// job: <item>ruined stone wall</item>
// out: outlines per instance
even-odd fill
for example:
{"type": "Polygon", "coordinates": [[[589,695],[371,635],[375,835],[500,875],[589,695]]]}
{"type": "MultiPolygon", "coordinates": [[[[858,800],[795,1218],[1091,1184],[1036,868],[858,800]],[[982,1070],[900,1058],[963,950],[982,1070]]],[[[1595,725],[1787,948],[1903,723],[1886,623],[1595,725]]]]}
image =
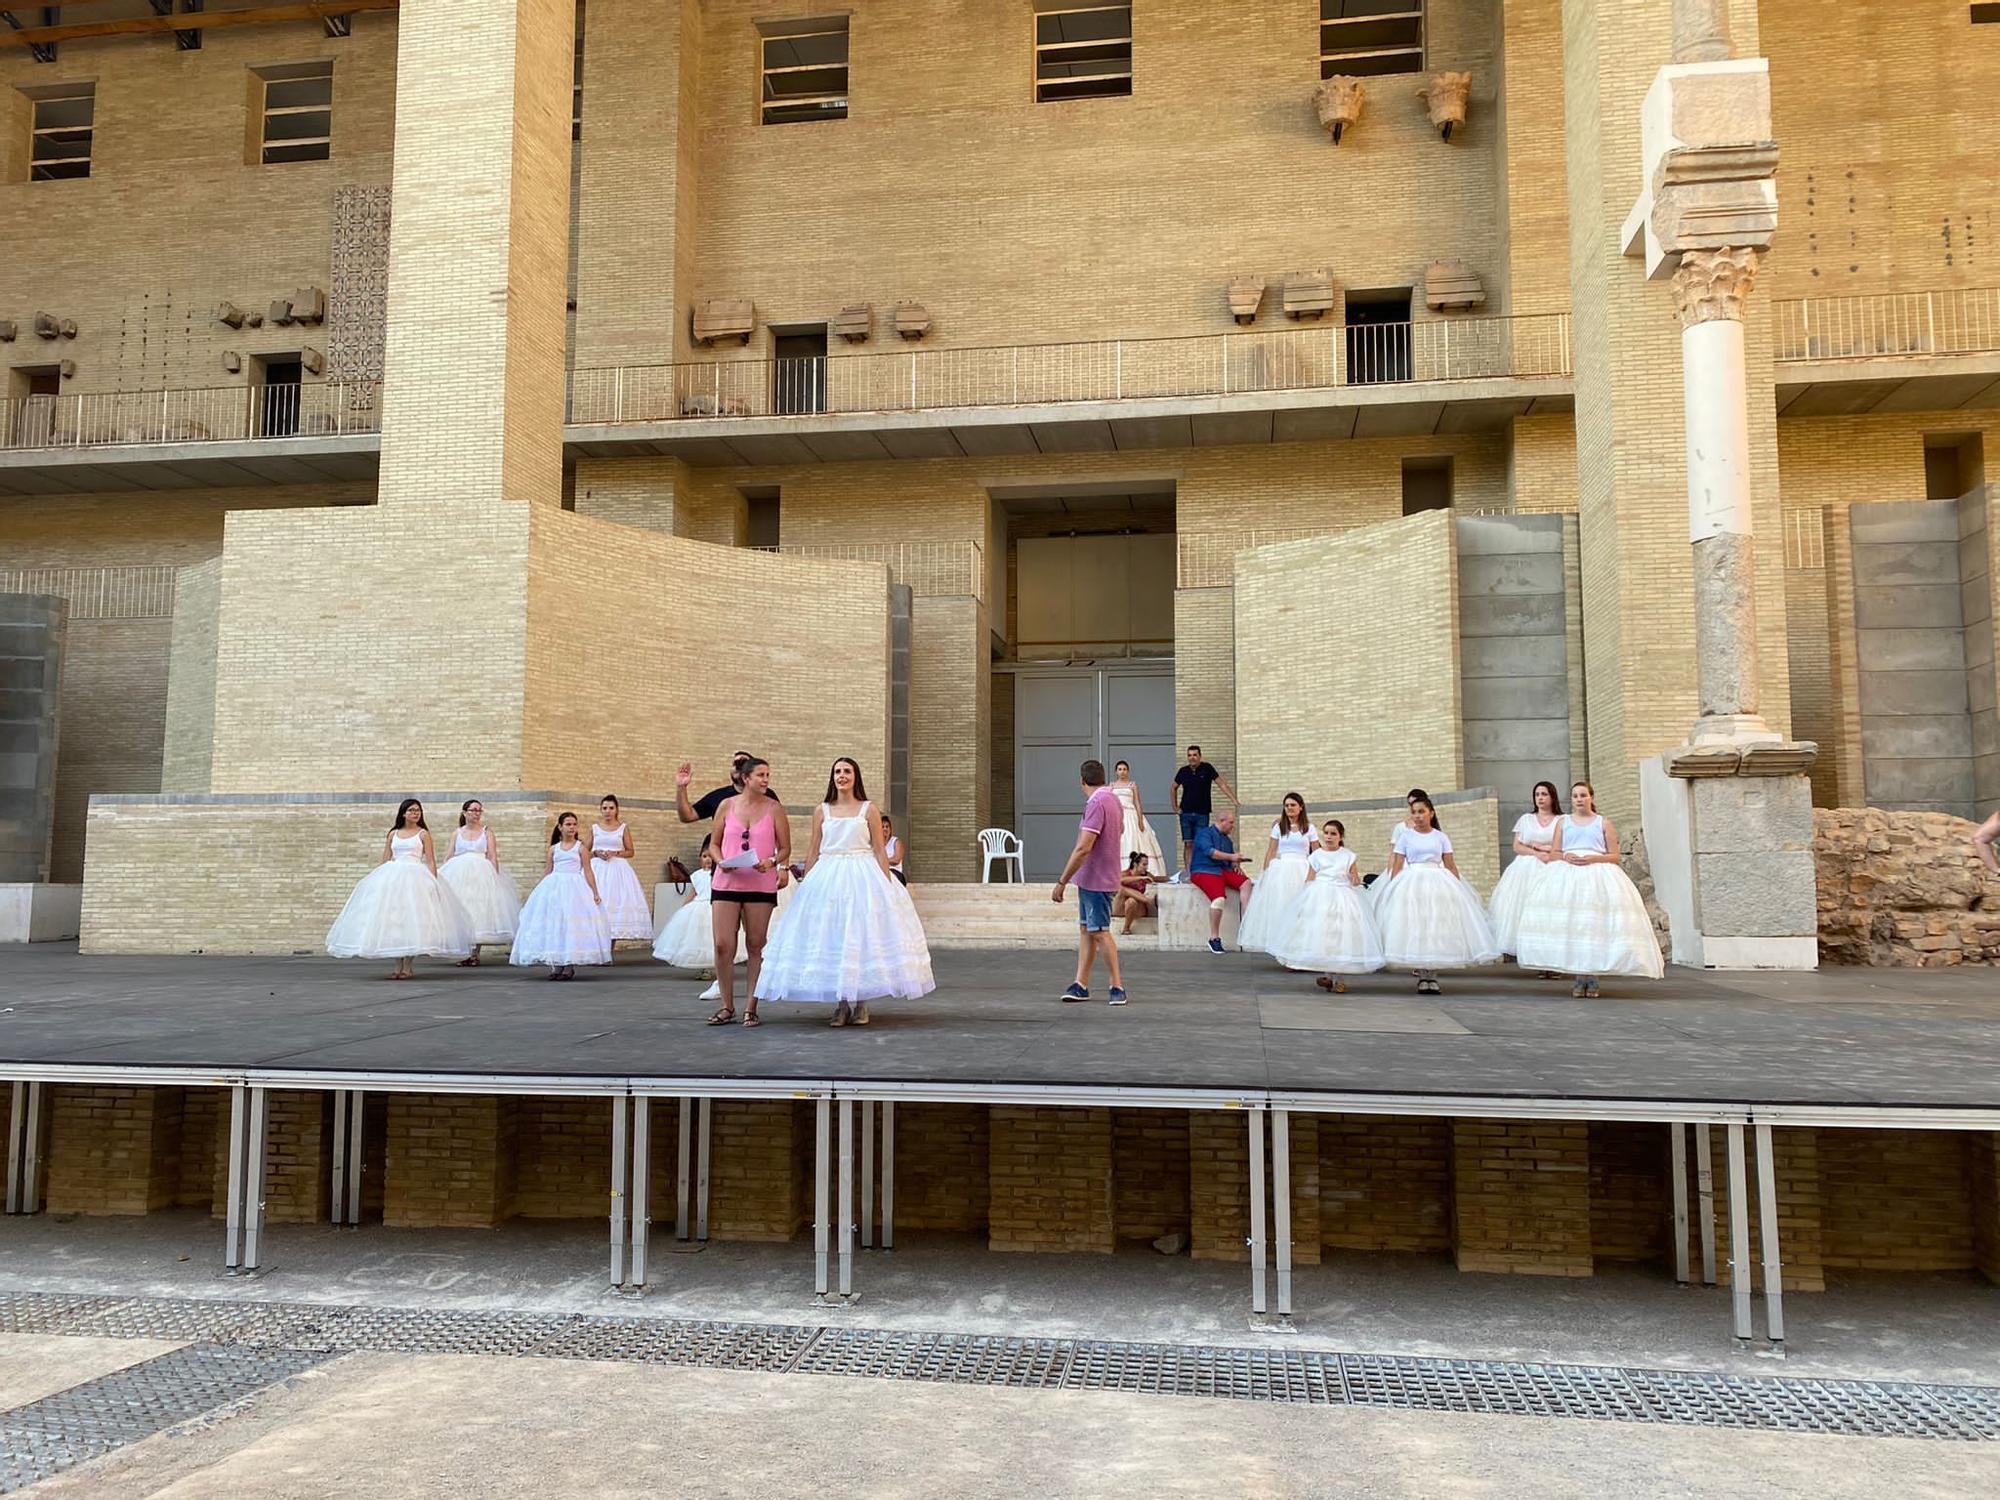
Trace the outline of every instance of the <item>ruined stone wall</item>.
{"type": "Polygon", "coordinates": [[[1923,967],[2000,961],[2000,878],[1983,871],[1969,844],[1976,824],[1946,814],[1843,808],[1814,811],[1821,958],[1822,962],[1923,967]]]}

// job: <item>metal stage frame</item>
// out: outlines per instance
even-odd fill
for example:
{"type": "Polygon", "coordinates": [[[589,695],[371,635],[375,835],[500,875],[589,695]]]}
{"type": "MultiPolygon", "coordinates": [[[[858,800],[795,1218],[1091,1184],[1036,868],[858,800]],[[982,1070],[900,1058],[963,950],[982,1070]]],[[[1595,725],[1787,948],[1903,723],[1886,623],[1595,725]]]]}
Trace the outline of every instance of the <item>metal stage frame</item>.
{"type": "Polygon", "coordinates": [[[1072,1085],[645,1077],[211,1069],[165,1066],[14,1063],[3,1077],[13,1084],[5,1212],[39,1213],[47,1086],[51,1084],[227,1088],[231,1096],[223,1266],[229,1275],[252,1275],[262,1267],[268,1094],[273,1089],[332,1093],[334,1114],[329,1221],[349,1227],[360,1223],[362,1141],[368,1094],[455,1093],[609,1099],[613,1114],[609,1223],[609,1286],[630,1294],[642,1292],[648,1279],[652,1110],[673,1101],[679,1112],[674,1230],[677,1240],[707,1241],[712,1104],[719,1099],[811,1101],[815,1112],[813,1295],[824,1306],[855,1302],[856,1249],[894,1248],[895,1107],[913,1103],[1181,1109],[1243,1113],[1249,1163],[1249,1311],[1276,1332],[1294,1327],[1289,1140],[1294,1114],[1365,1114],[1583,1123],[1609,1121],[1667,1124],[1670,1131],[1676,1281],[1717,1285],[1719,1265],[1730,1268],[1731,1333],[1740,1344],[1754,1341],[1760,1301],[1764,1340],[1781,1352],[1787,1338],[1772,1131],[1782,1126],[2000,1131],[2000,1109],[1930,1108],[1072,1085]],[[1711,1145],[1717,1129],[1724,1133],[1723,1190],[1730,1243],[1717,1246],[1711,1145]],[[1698,1269],[1689,1250],[1690,1198],[1701,1252],[1698,1269]],[[1753,1274],[1750,1198],[1754,1181],[1758,1242],[1753,1274]],[[1688,1193],[1691,1140],[1695,1191],[1688,1193]]]}

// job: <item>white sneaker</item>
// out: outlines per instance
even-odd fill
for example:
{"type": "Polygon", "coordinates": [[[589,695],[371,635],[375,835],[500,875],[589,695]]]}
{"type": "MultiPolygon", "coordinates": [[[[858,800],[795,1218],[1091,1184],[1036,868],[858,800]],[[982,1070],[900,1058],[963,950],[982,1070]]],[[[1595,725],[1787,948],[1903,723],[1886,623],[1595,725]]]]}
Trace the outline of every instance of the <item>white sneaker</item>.
{"type": "Polygon", "coordinates": [[[719,1000],[721,995],[719,980],[713,983],[700,995],[699,1000],[719,1000]]]}

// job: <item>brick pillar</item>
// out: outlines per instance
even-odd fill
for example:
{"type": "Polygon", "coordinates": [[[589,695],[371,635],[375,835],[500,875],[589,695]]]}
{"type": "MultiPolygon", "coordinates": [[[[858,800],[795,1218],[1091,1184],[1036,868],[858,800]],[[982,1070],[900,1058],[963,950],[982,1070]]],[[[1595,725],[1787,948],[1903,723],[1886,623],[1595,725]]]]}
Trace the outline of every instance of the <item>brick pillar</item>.
{"type": "Polygon", "coordinates": [[[1973,1189],[1975,1261],[1980,1272],[1990,1281],[2000,1285],[2000,1132],[1974,1132],[1969,1143],[1973,1189]]]}
{"type": "MultiPolygon", "coordinates": [[[[1825,1240],[1819,1135],[1813,1128],[1774,1129],[1773,1146],[1784,1289],[1795,1291],[1824,1291],[1825,1240]]],[[[1730,1218],[1727,1194],[1727,1131],[1720,1126],[1710,1131],[1716,1227],[1717,1284],[1731,1284],[1730,1218]]],[[[1761,1289],[1761,1272],[1756,1260],[1761,1251],[1761,1217],[1758,1205],[1754,1133],[1746,1131],[1746,1158],[1752,1273],[1761,1289]]],[[[1700,1232],[1696,1159],[1691,1145],[1689,1172],[1690,1271],[1698,1277],[1700,1264],[1700,1232]]]]}
{"type": "MultiPolygon", "coordinates": [[[[1231,1111],[1190,1112],[1190,1195],[1193,1258],[1242,1262],[1249,1259],[1248,1238],[1250,1234],[1248,1124],[1245,1114],[1231,1111]]],[[[1294,1264],[1317,1264],[1322,1257],[1320,1127],[1318,1117],[1294,1113],[1291,1118],[1291,1191],[1294,1264]]],[[[1273,1204],[1267,1170],[1267,1216],[1273,1204]]],[[[1275,1217],[1267,1217],[1267,1233],[1275,1233],[1275,1217]]]]}
{"type": "Polygon", "coordinates": [[[46,1208],[49,1212],[95,1215],[136,1215],[172,1206],[179,1189],[184,1090],[173,1088],[114,1086],[56,1086],[51,1090],[47,1158],[46,1208]]]}
{"type": "Polygon", "coordinates": [[[1321,1238],[1325,1246],[1350,1250],[1436,1252],[1450,1249],[1452,1138],[1450,1122],[1440,1118],[1354,1115],[1329,1115],[1318,1118],[1321,1238]]]}
{"type": "Polygon", "coordinates": [[[710,1233],[716,1239],[785,1242],[809,1222],[812,1209],[812,1172],[816,1126],[813,1105],[786,1100],[716,1100],[711,1142],[710,1233]]]}
{"type": "Polygon", "coordinates": [[[896,1227],[966,1232],[985,1231],[989,1218],[990,1166],[990,1122],[988,1108],[979,1105],[901,1104],[896,1107],[895,1216],[896,1227]]]}
{"type": "Polygon", "coordinates": [[[1173,1231],[1188,1233],[1190,1225],[1189,1117],[1186,1111],[1158,1109],[1119,1109],[1113,1111],[1114,1169],[1114,1216],[1116,1237],[1122,1240],[1151,1240],[1173,1231]]]}
{"type": "Polygon", "coordinates": [[[1114,1250],[1112,1112],[1108,1109],[994,1106],[990,1113],[988,1248],[1011,1251],[1110,1251],[1114,1250]]]}
{"type": "Polygon", "coordinates": [[[390,1094],[387,1098],[388,1125],[383,1214],[383,1224],[393,1227],[493,1227],[513,1213],[516,1136],[515,1100],[503,1096],[390,1094]]]}
{"type": "Polygon", "coordinates": [[[1459,1270],[1580,1277],[1592,1275],[1589,1130],[1583,1123],[1457,1119],[1453,1121],[1454,1250],[1459,1270]]]}
{"type": "MultiPolygon", "coordinates": [[[[612,1103],[609,1099],[528,1097],[517,1100],[514,1213],[517,1217],[549,1219],[598,1217],[609,1213],[612,1103]]],[[[653,1109],[654,1122],[675,1108],[670,1103],[664,1111],[657,1103],[653,1109]]]]}

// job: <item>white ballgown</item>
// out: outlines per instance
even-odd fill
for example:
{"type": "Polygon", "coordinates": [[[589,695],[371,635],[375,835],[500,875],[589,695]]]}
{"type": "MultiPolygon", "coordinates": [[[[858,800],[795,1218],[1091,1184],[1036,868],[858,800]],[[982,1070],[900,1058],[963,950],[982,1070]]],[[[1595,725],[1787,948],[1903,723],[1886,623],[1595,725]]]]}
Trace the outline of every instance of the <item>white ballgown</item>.
{"type": "Polygon", "coordinates": [[[439,870],[439,877],[468,912],[476,944],[511,943],[517,929],[521,905],[520,896],[512,881],[499,872],[488,857],[490,831],[482,828],[477,838],[469,840],[462,826],[454,834],[452,855],[439,870]]]}
{"type": "Polygon", "coordinates": [[[1273,946],[1289,918],[1291,907],[1306,886],[1309,857],[1318,839],[1313,833],[1281,832],[1281,824],[1273,823],[1269,836],[1278,844],[1277,858],[1254,880],[1251,895],[1239,929],[1238,946],[1248,952],[1275,952],[1273,946]]]}
{"type": "Polygon", "coordinates": [[[565,849],[559,844],[552,847],[552,868],[530,893],[523,906],[509,961],[513,965],[547,964],[557,966],[611,963],[612,937],[608,923],[583,874],[583,849],[580,841],[565,849]]]}
{"type": "Polygon", "coordinates": [[[643,889],[630,859],[620,857],[615,853],[624,847],[625,824],[607,830],[593,823],[591,830],[592,851],[611,851],[613,857],[593,860],[593,868],[603,905],[603,912],[614,940],[651,940],[653,936],[652,918],[643,889]]]}
{"type": "MultiPolygon", "coordinates": [[[[711,892],[712,876],[710,870],[698,868],[691,874],[692,896],[669,916],[653,948],[654,958],[678,968],[710,972],[714,967],[714,947],[711,892]]],[[[738,928],[736,962],[744,961],[745,938],[738,928]]]]}
{"type": "MultiPolygon", "coordinates": [[[[1495,937],[1504,953],[1515,954],[1520,917],[1530,889],[1547,868],[1546,864],[1530,855],[1516,854],[1505,869],[1488,903],[1488,910],[1495,937]]],[[[1542,826],[1532,811],[1518,819],[1513,831],[1514,839],[1546,851],[1552,844],[1557,818],[1542,826]]]]}
{"type": "Polygon", "coordinates": [[[1393,848],[1405,858],[1405,865],[1375,904],[1386,962],[1393,967],[1426,970],[1465,968],[1496,962],[1501,956],[1482,902],[1469,884],[1441,864],[1453,846],[1441,829],[1422,834],[1406,825],[1396,829],[1393,848]]]}
{"type": "MultiPolygon", "coordinates": [[[[1658,979],[1663,975],[1663,961],[1655,932],[1636,887],[1616,862],[1571,865],[1558,859],[1545,865],[1520,916],[1517,961],[1522,967],[1587,976],[1624,975],[1658,979]]],[[[1601,815],[1580,823],[1572,813],[1561,820],[1564,850],[1600,854],[1608,852],[1601,815]]]]}
{"type": "Polygon", "coordinates": [[[390,840],[390,858],[374,867],[359,881],[327,934],[326,949],[332,956],[349,958],[468,957],[473,949],[473,923],[455,895],[431,871],[423,858],[421,836],[396,834],[390,840]]]}
{"type": "Polygon", "coordinates": [[[1149,823],[1140,817],[1136,800],[1136,789],[1133,783],[1113,781],[1109,787],[1120,800],[1123,819],[1120,844],[1120,870],[1129,868],[1132,854],[1142,852],[1147,854],[1151,873],[1163,877],[1169,872],[1161,846],[1149,823]]]}
{"type": "Polygon", "coordinates": [[[818,860],[799,884],[782,921],[766,946],[756,992],[757,999],[831,1003],[919,997],[935,989],[929,953],[918,914],[905,887],[884,874],[874,855],[864,803],[860,815],[823,818],[818,860]]]}
{"type": "Polygon", "coordinates": [[[1369,972],[1385,967],[1385,956],[1363,889],[1351,881],[1356,856],[1345,848],[1331,851],[1316,849],[1307,861],[1313,875],[1295,902],[1270,952],[1284,967],[1310,972],[1353,974],[1369,972]]]}

